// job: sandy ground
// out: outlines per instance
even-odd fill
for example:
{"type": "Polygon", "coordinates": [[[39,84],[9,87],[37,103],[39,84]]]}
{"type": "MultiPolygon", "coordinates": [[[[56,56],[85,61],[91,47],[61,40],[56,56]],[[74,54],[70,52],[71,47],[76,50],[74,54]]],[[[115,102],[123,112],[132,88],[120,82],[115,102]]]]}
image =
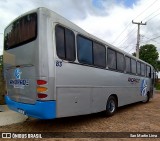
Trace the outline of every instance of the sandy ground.
{"type": "MultiPolygon", "coordinates": [[[[100,113],[88,115],[73,117],[64,118],[51,120],[44,120],[30,119],[24,122],[25,123],[14,124],[6,126],[0,127],[0,132],[54,132],[59,132],[63,134],[63,132],[67,132],[71,133],[76,132],[92,132],[90,133],[97,132],[159,132],[160,135],[160,93],[157,93],[155,96],[149,103],[145,104],[141,103],[142,102],[129,105],[120,108],[119,107],[117,112],[114,116],[110,117],[107,117],[103,116],[103,113],[100,113]]],[[[79,140],[77,141],[85,140],[89,141],[90,140],[99,140],[97,141],[106,140],[110,141],[123,140],[127,140],[125,141],[132,140],[136,141],[143,140],[154,140],[151,138],[135,138],[131,139],[127,138],[126,139],[118,138],[115,139],[111,138],[78,138],[61,138],[63,139],[58,138],[54,138],[54,140],[58,141],[59,140],[65,140],[72,141],[79,140]]],[[[44,139],[47,140],[53,140],[53,138],[51,139],[44,139]]],[[[153,139],[156,140],[160,140],[160,139],[153,139]]],[[[40,139],[35,139],[38,140],[40,139]]]]}

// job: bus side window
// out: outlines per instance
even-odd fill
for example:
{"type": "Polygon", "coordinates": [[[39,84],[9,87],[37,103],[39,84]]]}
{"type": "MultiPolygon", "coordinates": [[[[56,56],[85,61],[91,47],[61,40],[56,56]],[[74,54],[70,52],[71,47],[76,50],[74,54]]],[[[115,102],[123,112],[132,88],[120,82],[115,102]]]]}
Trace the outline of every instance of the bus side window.
{"type": "Polygon", "coordinates": [[[116,70],[116,51],[113,50],[108,48],[107,53],[107,60],[108,68],[111,69],[116,70]]]}
{"type": "Polygon", "coordinates": [[[100,67],[105,68],[106,66],[106,51],[105,46],[102,45],[98,43],[94,42],[93,43],[93,50],[94,60],[93,58],[94,62],[94,65],[100,67]]]}
{"type": "Polygon", "coordinates": [[[131,60],[131,73],[136,74],[136,60],[132,59],[131,60]]]}
{"type": "Polygon", "coordinates": [[[75,38],[74,33],[70,30],[66,28],[65,29],[65,34],[66,48],[66,59],[70,61],[75,61],[75,57],[76,59],[75,54],[75,38]]]}
{"type": "Polygon", "coordinates": [[[56,40],[56,44],[57,56],[62,59],[70,61],[74,61],[75,59],[75,36],[73,32],[73,31],[70,30],[59,25],[57,25],[55,29],[56,40]]]}
{"type": "Polygon", "coordinates": [[[92,45],[92,41],[86,38],[79,35],[77,37],[77,47],[78,61],[81,63],[92,65],[93,63],[93,53],[92,55],[93,50],[92,45]]]}
{"type": "Polygon", "coordinates": [[[146,71],[147,69],[146,74],[147,77],[151,77],[151,67],[147,65],[146,67],[147,67],[146,71]]]}
{"type": "Polygon", "coordinates": [[[139,61],[137,61],[137,74],[140,75],[141,75],[141,66],[139,61]]]}
{"type": "Polygon", "coordinates": [[[118,53],[117,51],[117,70],[123,72],[124,70],[125,63],[124,60],[124,55],[122,53],[118,53]]]}
{"type": "Polygon", "coordinates": [[[141,63],[141,75],[144,76],[145,76],[145,64],[141,63]]]}
{"type": "Polygon", "coordinates": [[[126,64],[126,71],[127,73],[131,73],[131,58],[130,58],[126,56],[125,58],[126,64]]]}
{"type": "Polygon", "coordinates": [[[65,59],[65,46],[64,45],[65,43],[64,30],[65,32],[64,28],[60,27],[62,26],[57,25],[55,31],[56,29],[55,35],[56,33],[56,44],[57,56],[62,59],[65,59]]]}

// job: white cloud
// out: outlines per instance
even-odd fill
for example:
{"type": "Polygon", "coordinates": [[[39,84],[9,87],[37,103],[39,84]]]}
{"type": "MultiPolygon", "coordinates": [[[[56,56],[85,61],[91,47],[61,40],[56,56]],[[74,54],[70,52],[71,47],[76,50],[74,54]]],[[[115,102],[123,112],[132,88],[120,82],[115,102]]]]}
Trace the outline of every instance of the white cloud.
{"type": "MultiPolygon", "coordinates": [[[[147,40],[147,38],[151,38],[160,35],[160,26],[159,28],[160,15],[155,17],[156,14],[160,13],[160,9],[158,12],[159,4],[160,6],[160,1],[155,2],[151,0],[139,0],[130,8],[125,6],[121,4],[116,4],[114,0],[111,1],[107,0],[98,0],[99,4],[95,3],[91,0],[80,0],[82,1],[76,0],[29,0],[25,1],[17,0],[0,0],[0,21],[1,19],[0,33],[3,33],[5,27],[15,18],[21,14],[35,8],[40,7],[46,7],[58,13],[66,18],[70,20],[84,29],[88,32],[110,43],[114,41],[114,45],[123,49],[128,52],[132,53],[135,49],[137,32],[137,25],[132,24],[131,22],[134,18],[134,21],[139,22],[144,19],[143,23],[144,22],[155,15],[153,19],[148,22],[146,26],[141,26],[141,33],[144,36],[141,44],[144,44],[147,40]],[[122,34],[122,32],[126,27],[126,29],[122,34]],[[148,15],[149,17],[145,19],[148,15]]],[[[3,38],[0,34],[0,54],[2,54],[3,38]]],[[[151,41],[148,43],[154,43],[157,47],[160,52],[160,48],[158,43],[158,39],[156,39],[157,43],[155,41],[151,41]]]]}

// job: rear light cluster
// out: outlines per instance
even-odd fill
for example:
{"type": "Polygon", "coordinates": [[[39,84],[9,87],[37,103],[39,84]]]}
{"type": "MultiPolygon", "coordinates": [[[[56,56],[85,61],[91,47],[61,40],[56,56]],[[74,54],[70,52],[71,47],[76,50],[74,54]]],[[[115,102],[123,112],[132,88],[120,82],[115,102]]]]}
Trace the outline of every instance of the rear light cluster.
{"type": "Polygon", "coordinates": [[[47,83],[47,81],[43,80],[37,80],[37,84],[40,85],[48,84],[47,83]]]}
{"type": "Polygon", "coordinates": [[[46,98],[48,95],[43,92],[45,92],[49,89],[48,88],[44,86],[41,86],[47,84],[47,81],[43,80],[37,80],[37,86],[38,84],[37,89],[37,94],[38,92],[37,96],[38,94],[38,98],[46,98]]]}

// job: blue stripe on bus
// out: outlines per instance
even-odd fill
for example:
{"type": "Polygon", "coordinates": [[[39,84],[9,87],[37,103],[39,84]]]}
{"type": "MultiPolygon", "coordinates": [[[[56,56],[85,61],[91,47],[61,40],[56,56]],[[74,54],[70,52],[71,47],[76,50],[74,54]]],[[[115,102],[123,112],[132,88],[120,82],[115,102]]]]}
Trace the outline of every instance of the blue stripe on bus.
{"type": "Polygon", "coordinates": [[[56,101],[36,101],[36,103],[34,104],[28,104],[16,102],[12,100],[7,96],[5,96],[5,99],[6,103],[11,110],[18,112],[18,110],[23,110],[27,116],[28,116],[41,119],[52,119],[56,118],[56,101]]]}

